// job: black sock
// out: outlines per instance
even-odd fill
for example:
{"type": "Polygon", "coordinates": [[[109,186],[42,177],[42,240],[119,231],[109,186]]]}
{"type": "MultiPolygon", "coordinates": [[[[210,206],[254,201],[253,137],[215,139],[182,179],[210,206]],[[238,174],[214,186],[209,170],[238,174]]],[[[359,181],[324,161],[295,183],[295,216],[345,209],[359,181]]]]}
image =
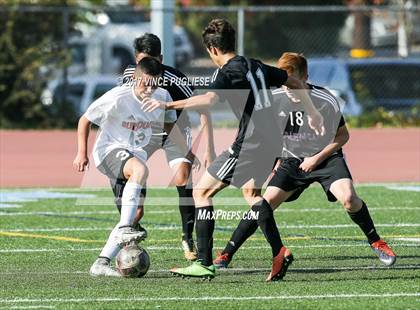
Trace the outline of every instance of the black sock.
{"type": "Polygon", "coordinates": [[[270,246],[271,246],[272,250],[273,257],[277,256],[279,252],[283,245],[280,236],[279,232],[277,228],[272,209],[267,201],[264,199],[260,202],[259,202],[252,206],[251,210],[255,212],[258,217],[257,222],[270,246]]]}
{"type": "Polygon", "coordinates": [[[365,203],[365,202],[362,201],[363,204],[361,209],[354,213],[347,212],[352,220],[359,226],[366,236],[368,240],[369,244],[371,244],[379,240],[380,240],[380,238],[375,229],[373,221],[370,215],[367,207],[365,203]]]}
{"type": "Polygon", "coordinates": [[[209,266],[213,264],[212,254],[213,244],[213,235],[215,223],[213,216],[213,206],[206,207],[196,208],[196,234],[197,242],[198,258],[204,266],[209,266]]]}
{"type": "Polygon", "coordinates": [[[231,258],[245,241],[252,235],[253,235],[258,228],[258,224],[257,220],[252,217],[253,212],[249,210],[243,219],[242,219],[233,233],[230,239],[222,253],[223,254],[228,254],[231,258]]]}
{"type": "Polygon", "coordinates": [[[145,198],[147,194],[147,188],[145,185],[143,188],[142,186],[141,193],[142,198],[145,198]]]}
{"type": "Polygon", "coordinates": [[[179,208],[181,216],[183,236],[182,237],[183,240],[187,240],[192,239],[192,235],[194,227],[195,213],[195,208],[194,201],[192,195],[192,188],[188,188],[184,185],[185,186],[177,186],[177,190],[179,195],[179,208]]]}

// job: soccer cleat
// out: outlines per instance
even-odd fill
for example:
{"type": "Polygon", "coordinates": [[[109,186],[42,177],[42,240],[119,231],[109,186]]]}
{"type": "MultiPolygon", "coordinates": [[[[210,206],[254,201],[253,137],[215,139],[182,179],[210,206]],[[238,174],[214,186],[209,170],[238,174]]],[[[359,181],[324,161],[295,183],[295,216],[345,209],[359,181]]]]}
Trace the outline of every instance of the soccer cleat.
{"type": "Polygon", "coordinates": [[[217,269],[221,269],[228,268],[228,266],[231,260],[232,259],[228,253],[217,252],[217,257],[213,260],[213,264],[216,268],[217,269]]]}
{"type": "Polygon", "coordinates": [[[371,244],[371,247],[374,252],[378,255],[379,259],[383,264],[387,266],[391,266],[395,263],[396,259],[396,255],[387,244],[386,242],[381,239],[371,244]]]}
{"type": "Polygon", "coordinates": [[[131,227],[122,227],[118,229],[118,230],[115,237],[116,241],[117,244],[121,247],[122,247],[126,244],[133,242],[137,242],[141,241],[145,239],[147,235],[147,231],[138,231],[131,227]]]}
{"type": "Polygon", "coordinates": [[[293,261],[293,256],[291,252],[285,247],[283,246],[280,250],[279,254],[275,257],[273,258],[272,269],[266,280],[267,282],[274,281],[282,280],[286,273],[288,268],[293,261]]]}
{"type": "Polygon", "coordinates": [[[196,261],[191,265],[187,267],[183,268],[174,268],[169,271],[174,275],[183,277],[190,277],[201,278],[210,280],[214,278],[216,269],[215,269],[214,265],[208,266],[206,266],[202,265],[200,261],[196,261]]]}
{"type": "Polygon", "coordinates": [[[187,260],[192,261],[198,260],[197,259],[197,252],[192,238],[188,240],[182,240],[182,247],[184,252],[184,256],[187,260]]]}
{"type": "Polygon", "coordinates": [[[102,258],[98,258],[91,267],[90,270],[90,275],[93,276],[101,276],[118,277],[122,277],[122,275],[115,269],[111,267],[109,262],[106,259],[102,258]]]}
{"type": "Polygon", "coordinates": [[[141,223],[136,223],[138,224],[134,226],[134,229],[140,232],[143,232],[144,234],[144,236],[142,240],[146,239],[148,235],[148,233],[146,229],[139,224],[141,223]]]}

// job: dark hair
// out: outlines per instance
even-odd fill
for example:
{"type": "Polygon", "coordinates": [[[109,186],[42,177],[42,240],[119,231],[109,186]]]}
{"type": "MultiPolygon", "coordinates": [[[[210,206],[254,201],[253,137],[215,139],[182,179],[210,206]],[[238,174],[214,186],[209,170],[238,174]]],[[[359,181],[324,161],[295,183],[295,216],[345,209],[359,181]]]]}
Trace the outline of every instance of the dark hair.
{"type": "Polygon", "coordinates": [[[135,39],[133,45],[136,53],[144,53],[150,56],[155,57],[159,57],[161,54],[161,42],[158,36],[155,35],[151,33],[145,33],[145,34],[135,39]]]}
{"type": "Polygon", "coordinates": [[[227,20],[223,19],[213,19],[205,28],[202,33],[203,43],[208,48],[212,47],[217,48],[223,53],[231,52],[235,52],[235,31],[231,24],[227,20]]]}
{"type": "Polygon", "coordinates": [[[161,75],[162,71],[162,66],[160,62],[154,58],[152,57],[144,57],[144,58],[140,60],[136,67],[136,72],[139,72],[144,73],[148,75],[155,76],[161,75]]]}

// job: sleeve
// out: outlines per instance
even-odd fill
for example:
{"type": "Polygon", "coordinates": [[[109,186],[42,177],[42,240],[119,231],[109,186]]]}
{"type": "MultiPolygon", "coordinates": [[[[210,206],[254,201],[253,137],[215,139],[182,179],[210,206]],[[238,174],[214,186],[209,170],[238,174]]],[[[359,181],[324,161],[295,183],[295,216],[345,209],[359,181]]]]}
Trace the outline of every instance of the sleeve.
{"type": "Polygon", "coordinates": [[[270,87],[274,87],[272,86],[278,87],[282,86],[287,80],[288,76],[287,72],[281,69],[271,66],[264,64],[263,65],[266,71],[266,77],[269,85],[266,86],[270,87]]]}
{"type": "Polygon", "coordinates": [[[89,121],[99,126],[100,126],[115,107],[116,101],[113,95],[111,90],[106,93],[94,101],[88,108],[84,115],[89,121]]]}
{"type": "Polygon", "coordinates": [[[338,127],[340,128],[341,127],[345,125],[346,125],[346,123],[344,117],[341,115],[338,127]]]}
{"type": "Polygon", "coordinates": [[[129,65],[124,71],[122,79],[123,84],[127,83],[131,81],[134,75],[135,70],[136,66],[132,65],[129,65]]]}
{"type": "Polygon", "coordinates": [[[216,92],[220,99],[220,101],[224,101],[227,100],[226,95],[226,90],[228,89],[232,89],[232,84],[231,82],[226,75],[218,70],[214,73],[212,80],[209,85],[208,88],[209,91],[213,91],[216,92]]]}
{"type": "MultiPolygon", "coordinates": [[[[165,110],[164,121],[166,123],[171,123],[176,122],[177,118],[176,110],[165,110]]],[[[169,93],[169,92],[166,91],[165,103],[166,102],[171,102],[173,101],[169,93]]]]}
{"type": "Polygon", "coordinates": [[[192,85],[191,87],[188,82],[188,78],[182,72],[178,71],[177,72],[177,76],[179,80],[179,81],[175,86],[178,90],[179,95],[180,93],[180,99],[186,99],[192,96],[193,94],[194,89],[192,85]]]}

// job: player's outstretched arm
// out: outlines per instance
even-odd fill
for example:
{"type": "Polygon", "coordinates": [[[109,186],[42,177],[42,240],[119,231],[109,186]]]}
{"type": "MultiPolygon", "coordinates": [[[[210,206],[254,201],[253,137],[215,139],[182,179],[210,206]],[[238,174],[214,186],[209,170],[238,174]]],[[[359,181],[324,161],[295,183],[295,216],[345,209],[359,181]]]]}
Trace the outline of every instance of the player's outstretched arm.
{"type": "Polygon", "coordinates": [[[84,169],[89,167],[89,160],[87,154],[87,148],[91,122],[84,116],[79,119],[77,131],[78,149],[76,157],[73,162],[73,166],[77,171],[82,172],[86,170],[84,169]]]}
{"type": "Polygon", "coordinates": [[[156,100],[157,99],[148,98],[143,101],[142,109],[146,112],[151,112],[159,108],[168,110],[191,109],[199,109],[208,108],[217,102],[218,102],[218,95],[214,92],[208,92],[201,95],[192,96],[186,99],[169,102],[164,102],[156,100]]]}
{"type": "Polygon", "coordinates": [[[322,149],[321,151],[313,156],[304,159],[299,168],[306,172],[309,172],[313,170],[327,158],[340,149],[348,142],[349,138],[349,133],[346,125],[342,125],[344,126],[339,127],[337,131],[336,135],[333,141],[322,149]]]}
{"type": "Polygon", "coordinates": [[[308,115],[309,126],[314,130],[317,135],[325,135],[325,128],[323,122],[323,118],[321,114],[317,111],[312,101],[304,84],[298,79],[292,76],[288,76],[288,77],[284,85],[292,89],[298,90],[295,93],[298,98],[302,102],[305,109],[308,115]]]}

